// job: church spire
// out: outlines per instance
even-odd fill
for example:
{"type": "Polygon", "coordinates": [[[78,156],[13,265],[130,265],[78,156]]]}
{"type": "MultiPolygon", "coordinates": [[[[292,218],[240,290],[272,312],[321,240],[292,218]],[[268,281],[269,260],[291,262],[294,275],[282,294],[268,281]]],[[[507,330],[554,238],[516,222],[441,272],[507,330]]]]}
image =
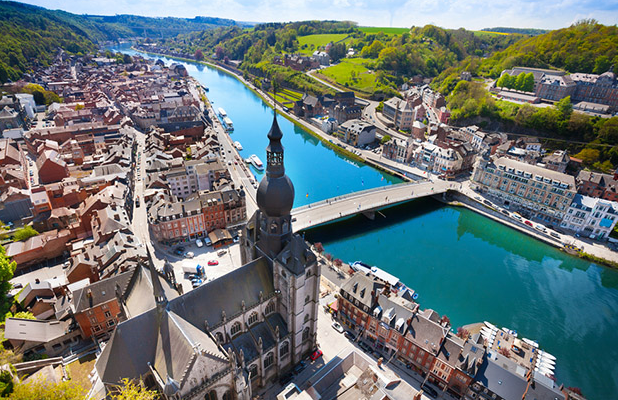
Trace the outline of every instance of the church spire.
{"type": "Polygon", "coordinates": [[[152,284],[153,288],[153,293],[157,309],[160,311],[166,307],[167,307],[168,299],[167,299],[154,264],[150,250],[148,246],[146,246],[148,258],[148,266],[150,271],[152,284]]]}
{"type": "Polygon", "coordinates": [[[269,144],[266,149],[267,153],[267,175],[274,178],[283,176],[285,172],[283,161],[283,156],[284,150],[281,141],[283,135],[277,121],[277,114],[275,109],[271,128],[268,134],[269,144]]]}

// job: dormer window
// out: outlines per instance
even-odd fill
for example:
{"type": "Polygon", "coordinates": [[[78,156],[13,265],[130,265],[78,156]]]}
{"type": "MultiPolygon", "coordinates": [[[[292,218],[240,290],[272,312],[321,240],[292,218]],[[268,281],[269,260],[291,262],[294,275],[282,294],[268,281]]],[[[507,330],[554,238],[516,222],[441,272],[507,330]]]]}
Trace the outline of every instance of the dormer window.
{"type": "Polygon", "coordinates": [[[365,293],[365,289],[363,288],[360,293],[360,297],[363,298],[365,293]]]}
{"type": "Polygon", "coordinates": [[[353,286],[353,293],[356,293],[357,292],[358,284],[359,283],[355,283],[353,286]]]}

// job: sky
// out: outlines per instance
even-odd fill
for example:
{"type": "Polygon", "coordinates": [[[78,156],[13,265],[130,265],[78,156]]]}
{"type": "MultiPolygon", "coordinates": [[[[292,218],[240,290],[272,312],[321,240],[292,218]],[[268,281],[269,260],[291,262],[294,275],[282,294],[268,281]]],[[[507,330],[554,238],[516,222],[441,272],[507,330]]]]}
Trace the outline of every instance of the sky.
{"type": "Polygon", "coordinates": [[[322,20],[352,20],[363,26],[400,27],[422,26],[430,23],[446,28],[464,28],[472,30],[502,26],[507,27],[555,29],[566,27],[579,20],[593,18],[606,25],[615,25],[618,21],[618,0],[336,0],[107,0],[103,1],[81,0],[22,0],[23,2],[51,9],[60,9],[78,14],[112,15],[119,14],[131,14],[155,17],[173,16],[191,18],[197,16],[217,17],[252,22],[283,22],[315,19],[322,20]]]}

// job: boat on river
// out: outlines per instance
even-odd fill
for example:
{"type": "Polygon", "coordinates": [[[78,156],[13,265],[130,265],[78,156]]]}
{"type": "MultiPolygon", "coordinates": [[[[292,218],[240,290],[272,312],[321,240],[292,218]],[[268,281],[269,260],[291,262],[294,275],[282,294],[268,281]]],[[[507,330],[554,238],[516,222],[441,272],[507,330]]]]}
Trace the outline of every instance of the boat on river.
{"type": "Polygon", "coordinates": [[[225,126],[228,131],[233,131],[234,129],[233,123],[231,119],[228,117],[224,117],[223,120],[223,122],[225,126]]]}
{"type": "Polygon", "coordinates": [[[260,170],[260,171],[264,169],[262,161],[257,157],[258,156],[254,154],[250,156],[246,161],[251,164],[258,170],[260,170]]]}
{"type": "Polygon", "coordinates": [[[225,110],[221,107],[218,108],[218,113],[221,118],[223,118],[227,117],[227,114],[225,110]]]}

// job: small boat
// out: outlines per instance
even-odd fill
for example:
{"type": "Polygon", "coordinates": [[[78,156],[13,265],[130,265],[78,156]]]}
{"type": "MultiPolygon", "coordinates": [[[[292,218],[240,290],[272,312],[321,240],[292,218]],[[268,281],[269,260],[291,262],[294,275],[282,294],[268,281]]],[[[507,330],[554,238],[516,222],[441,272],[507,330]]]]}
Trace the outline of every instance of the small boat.
{"type": "Polygon", "coordinates": [[[224,116],[223,121],[225,125],[227,130],[229,131],[233,131],[234,129],[233,123],[231,119],[229,117],[225,117],[224,116]]]}
{"type": "Polygon", "coordinates": [[[555,361],[556,359],[556,357],[552,355],[551,354],[541,350],[539,350],[539,355],[542,359],[543,358],[549,359],[555,361]]]}
{"type": "Polygon", "coordinates": [[[505,327],[503,327],[502,330],[507,333],[511,335],[516,338],[517,336],[517,332],[513,330],[509,329],[505,327]]]}
{"type": "Polygon", "coordinates": [[[243,149],[243,148],[240,142],[236,141],[234,142],[234,146],[237,150],[242,151],[243,149]]]}
{"type": "Polygon", "coordinates": [[[555,369],[555,365],[552,365],[544,364],[543,363],[536,366],[537,367],[541,369],[548,369],[546,370],[554,371],[555,369]]]}
{"type": "Polygon", "coordinates": [[[263,164],[259,158],[254,154],[250,156],[248,160],[256,169],[260,170],[260,171],[264,169],[263,164]]]}
{"type": "Polygon", "coordinates": [[[225,110],[221,107],[219,107],[218,110],[219,116],[220,114],[221,118],[223,118],[227,117],[227,114],[225,110]]]}
{"type": "Polygon", "coordinates": [[[522,341],[527,344],[533,347],[537,348],[539,347],[538,343],[535,342],[529,339],[525,338],[523,338],[522,341]]]}
{"type": "Polygon", "coordinates": [[[490,329],[495,331],[499,329],[494,325],[486,321],[484,321],[484,324],[490,329]]]}
{"type": "Polygon", "coordinates": [[[555,366],[555,361],[549,359],[537,358],[537,364],[540,365],[550,365],[555,366]]]}
{"type": "Polygon", "coordinates": [[[553,371],[542,367],[538,367],[534,370],[540,373],[545,375],[549,374],[553,374],[553,371]]]}

